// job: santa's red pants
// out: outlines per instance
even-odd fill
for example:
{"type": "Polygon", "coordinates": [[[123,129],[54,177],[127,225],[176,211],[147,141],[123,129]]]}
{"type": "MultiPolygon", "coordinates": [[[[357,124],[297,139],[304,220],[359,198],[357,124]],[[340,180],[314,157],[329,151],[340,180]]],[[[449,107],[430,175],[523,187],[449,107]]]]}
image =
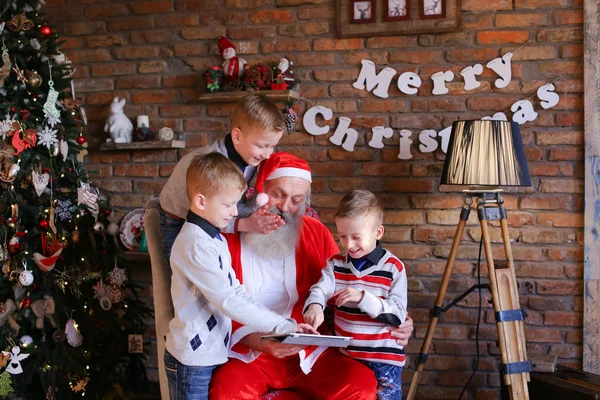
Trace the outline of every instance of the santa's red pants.
{"type": "Polygon", "coordinates": [[[284,359],[277,359],[263,354],[256,360],[248,364],[236,359],[232,359],[222,366],[216,369],[211,378],[209,396],[211,400],[229,400],[240,399],[255,400],[260,399],[263,394],[275,390],[284,389],[273,399],[280,400],[318,400],[374,400],[376,396],[376,382],[373,372],[365,365],[340,353],[337,349],[330,348],[322,354],[314,365],[310,374],[306,375],[300,369],[298,356],[284,359]]]}

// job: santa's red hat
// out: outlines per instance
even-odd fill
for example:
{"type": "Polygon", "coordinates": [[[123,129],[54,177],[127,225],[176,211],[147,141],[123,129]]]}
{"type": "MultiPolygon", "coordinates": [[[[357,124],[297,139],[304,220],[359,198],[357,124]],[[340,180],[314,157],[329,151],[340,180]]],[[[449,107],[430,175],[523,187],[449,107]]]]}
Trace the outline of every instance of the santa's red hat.
{"type": "Polygon", "coordinates": [[[218,43],[219,51],[222,55],[225,50],[229,48],[234,48],[232,49],[236,50],[235,46],[233,44],[227,37],[223,36],[222,36],[218,39],[218,43]]]}
{"type": "Polygon", "coordinates": [[[257,202],[260,206],[263,201],[266,205],[264,190],[265,181],[286,177],[294,177],[303,179],[312,182],[311,175],[311,171],[309,165],[306,161],[286,152],[279,152],[273,154],[266,160],[262,162],[257,175],[256,186],[256,191],[262,198],[260,202],[258,197],[257,202]]]}

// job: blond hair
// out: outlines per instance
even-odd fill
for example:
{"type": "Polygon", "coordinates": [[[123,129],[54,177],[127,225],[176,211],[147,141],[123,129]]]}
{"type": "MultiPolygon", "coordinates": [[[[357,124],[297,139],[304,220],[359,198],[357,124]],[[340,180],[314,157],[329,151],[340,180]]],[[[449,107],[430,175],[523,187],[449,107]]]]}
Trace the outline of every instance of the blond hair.
{"type": "Polygon", "coordinates": [[[236,105],[233,112],[232,121],[232,128],[238,128],[243,132],[249,129],[256,129],[265,132],[276,132],[278,133],[286,131],[286,124],[281,112],[275,104],[263,95],[253,95],[244,96],[236,105]]]}
{"type": "Polygon", "coordinates": [[[343,197],[340,201],[335,211],[334,218],[341,217],[357,218],[361,217],[372,216],[378,226],[382,224],[384,214],[382,205],[376,196],[368,190],[354,190],[343,197]]]}
{"type": "Polygon", "coordinates": [[[247,183],[241,170],[230,160],[222,154],[215,152],[197,156],[191,162],[186,174],[187,191],[189,200],[192,201],[195,196],[200,193],[207,197],[212,196],[224,190],[237,190],[241,193],[247,189],[247,183]]]}

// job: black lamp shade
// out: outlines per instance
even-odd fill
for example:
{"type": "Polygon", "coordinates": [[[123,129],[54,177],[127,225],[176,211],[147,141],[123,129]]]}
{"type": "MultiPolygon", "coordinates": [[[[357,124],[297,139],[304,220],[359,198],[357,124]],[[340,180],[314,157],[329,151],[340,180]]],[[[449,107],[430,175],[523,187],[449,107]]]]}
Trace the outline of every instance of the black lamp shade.
{"type": "Polygon", "coordinates": [[[491,120],[469,120],[453,122],[453,124],[441,180],[441,185],[465,185],[475,187],[531,186],[530,177],[523,146],[519,125],[515,122],[491,120]]]}

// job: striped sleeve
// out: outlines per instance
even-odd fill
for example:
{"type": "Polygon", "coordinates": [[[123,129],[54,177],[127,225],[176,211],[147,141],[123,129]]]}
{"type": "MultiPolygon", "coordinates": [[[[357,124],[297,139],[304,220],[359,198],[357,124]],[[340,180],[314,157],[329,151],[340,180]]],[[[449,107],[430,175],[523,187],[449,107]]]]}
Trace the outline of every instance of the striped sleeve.
{"type": "Polygon", "coordinates": [[[363,298],[358,304],[358,308],[374,319],[395,326],[401,325],[405,321],[407,313],[407,278],[403,263],[392,255],[385,263],[394,266],[393,270],[393,279],[387,298],[382,298],[378,297],[365,290],[363,298]]]}
{"type": "Polygon", "coordinates": [[[335,291],[335,287],[334,264],[333,259],[337,256],[333,256],[327,261],[327,265],[322,269],[320,280],[310,288],[308,296],[303,309],[305,313],[308,306],[315,303],[321,305],[324,309],[327,302],[332,296],[335,291]]]}

